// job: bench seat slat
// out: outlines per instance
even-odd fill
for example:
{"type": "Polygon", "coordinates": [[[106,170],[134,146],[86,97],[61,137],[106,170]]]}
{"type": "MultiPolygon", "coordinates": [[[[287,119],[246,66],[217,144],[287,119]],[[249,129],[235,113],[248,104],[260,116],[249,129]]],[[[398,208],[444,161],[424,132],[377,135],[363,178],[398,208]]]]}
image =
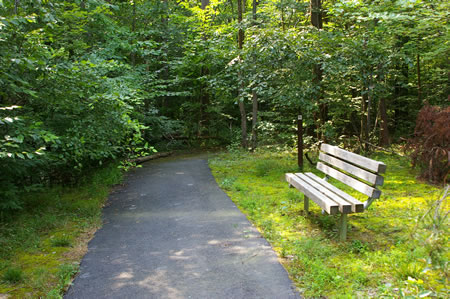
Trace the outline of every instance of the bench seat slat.
{"type": "Polygon", "coordinates": [[[307,197],[311,199],[315,202],[325,211],[329,214],[333,215],[338,213],[339,209],[339,205],[323,194],[319,192],[313,188],[299,177],[292,173],[286,173],[286,181],[291,185],[303,192],[307,197]]]}
{"type": "Polygon", "coordinates": [[[377,175],[365,170],[345,162],[337,158],[328,155],[324,153],[319,153],[319,159],[331,165],[339,168],[349,173],[370,183],[376,185],[383,185],[384,179],[382,176],[377,175]]]}
{"type": "Polygon", "coordinates": [[[302,173],[295,173],[295,175],[299,177],[318,191],[322,193],[334,201],[339,205],[339,210],[341,213],[348,214],[352,212],[352,205],[348,202],[339,196],[323,186],[319,184],[313,180],[302,173]]]}
{"type": "Polygon", "coordinates": [[[352,211],[355,213],[359,213],[364,211],[364,204],[360,201],[329,183],[323,179],[310,172],[306,173],[305,174],[305,175],[324,187],[343,198],[352,205],[352,211]]]}
{"type": "Polygon", "coordinates": [[[336,157],[340,158],[349,162],[360,166],[371,171],[378,173],[385,173],[387,166],[382,162],[376,161],[342,149],[338,147],[323,143],[321,146],[321,151],[322,151],[336,157]]]}
{"type": "Polygon", "coordinates": [[[380,198],[381,191],[377,189],[371,187],[355,179],[324,164],[318,161],[317,165],[317,169],[321,170],[324,173],[342,182],[356,190],[374,199],[380,198]]]}

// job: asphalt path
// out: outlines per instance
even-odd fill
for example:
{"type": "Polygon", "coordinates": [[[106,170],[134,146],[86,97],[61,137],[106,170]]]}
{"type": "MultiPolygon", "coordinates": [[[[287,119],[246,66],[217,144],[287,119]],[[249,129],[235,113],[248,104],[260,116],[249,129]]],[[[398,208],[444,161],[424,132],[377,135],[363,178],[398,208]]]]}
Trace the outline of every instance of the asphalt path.
{"type": "Polygon", "coordinates": [[[82,260],[79,273],[64,298],[251,298],[300,298],[286,272],[279,262],[272,248],[216,183],[207,164],[205,156],[170,159],[163,159],[149,162],[126,177],[125,184],[112,193],[104,210],[104,224],[89,244],[88,252],[82,260]]]}

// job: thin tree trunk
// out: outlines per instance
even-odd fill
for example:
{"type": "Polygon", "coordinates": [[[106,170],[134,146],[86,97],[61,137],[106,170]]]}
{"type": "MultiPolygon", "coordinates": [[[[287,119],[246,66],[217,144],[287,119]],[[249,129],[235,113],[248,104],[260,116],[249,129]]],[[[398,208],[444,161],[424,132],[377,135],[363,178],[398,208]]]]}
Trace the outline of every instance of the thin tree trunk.
{"type": "MultiPolygon", "coordinates": [[[[251,143],[252,150],[256,149],[257,145],[257,133],[258,103],[258,96],[255,89],[252,92],[252,134],[251,143]]],[[[253,26],[254,25],[256,25],[256,18],[257,18],[256,14],[257,8],[257,0],[253,0],[252,7],[253,26]]]]}
{"type": "Polygon", "coordinates": [[[247,148],[248,147],[247,136],[247,122],[246,115],[245,106],[243,101],[239,101],[239,105],[241,118],[241,135],[242,133],[241,140],[241,144],[243,148],[247,148]]]}
{"type": "Polygon", "coordinates": [[[201,9],[204,10],[205,10],[208,5],[209,7],[210,1],[208,0],[201,0],[201,9]]]}
{"type": "Polygon", "coordinates": [[[257,146],[257,125],[258,105],[258,98],[257,94],[255,90],[253,90],[252,95],[252,104],[253,102],[252,109],[252,150],[254,150],[257,146]]]}
{"type": "MultiPolygon", "coordinates": [[[[168,56],[169,58],[168,51],[168,43],[169,43],[166,33],[163,37],[163,43],[166,43],[166,46],[164,48],[165,56],[166,56],[163,63],[163,76],[164,80],[168,80],[169,76],[169,71],[168,56]]],[[[168,32],[168,0],[162,0],[163,4],[164,12],[162,18],[162,23],[165,31],[168,32]]],[[[164,96],[162,100],[162,107],[164,108],[168,106],[168,100],[166,96],[164,96]]]]}
{"type": "Polygon", "coordinates": [[[19,0],[15,0],[14,11],[15,15],[19,14],[18,13],[18,10],[20,2],[19,0]]]}
{"type": "MultiPolygon", "coordinates": [[[[239,28],[238,35],[238,48],[242,50],[244,38],[244,32],[242,28],[239,28]]],[[[240,26],[241,24],[243,19],[242,4],[242,0],[238,0],[238,22],[240,26]]]]}
{"type": "Polygon", "coordinates": [[[319,29],[322,29],[323,25],[322,16],[321,8],[322,10],[321,1],[322,0],[311,0],[310,4],[311,18],[311,22],[313,26],[319,29]]]}
{"type": "Polygon", "coordinates": [[[367,98],[368,100],[367,94],[363,94],[362,96],[361,103],[361,119],[360,136],[360,140],[362,141],[366,141],[367,131],[367,125],[366,123],[367,119],[366,115],[367,111],[367,98]]]}
{"type": "Polygon", "coordinates": [[[390,138],[388,126],[388,118],[385,99],[381,97],[379,106],[380,118],[380,146],[381,146],[385,147],[390,145],[390,138]]]}
{"type": "MultiPolygon", "coordinates": [[[[134,33],[136,30],[136,1],[133,2],[132,20],[132,32],[134,33]]],[[[136,65],[136,53],[134,48],[131,53],[131,65],[134,66],[136,65]]]]}
{"type": "Polygon", "coordinates": [[[421,78],[420,61],[420,57],[418,53],[417,55],[417,71],[418,83],[417,87],[418,89],[418,101],[419,107],[420,109],[422,105],[421,92],[421,78]]]}
{"type": "MultiPolygon", "coordinates": [[[[207,88],[207,84],[203,83],[200,99],[200,117],[198,125],[198,135],[199,137],[202,133],[202,128],[207,127],[208,127],[208,116],[206,112],[207,108],[209,105],[210,100],[209,99],[209,94],[207,88]]],[[[209,70],[207,66],[202,66],[201,69],[201,77],[205,76],[209,74],[209,70]]],[[[210,1],[208,0],[202,0],[201,3],[201,9],[204,10],[210,5],[210,1]]],[[[207,36],[205,32],[203,32],[202,38],[205,42],[207,40],[207,36]]]]}
{"type": "MultiPolygon", "coordinates": [[[[321,64],[320,63],[313,66],[313,85],[317,87],[317,94],[315,99],[319,106],[318,127],[322,127],[325,123],[328,118],[328,108],[326,103],[323,103],[323,94],[321,85],[323,77],[323,73],[321,64]]],[[[322,29],[323,25],[322,16],[322,11],[321,0],[311,0],[310,3],[311,20],[311,24],[318,29],[322,29]]],[[[320,138],[325,141],[325,137],[324,134],[320,134],[320,138]]]]}
{"type": "Polygon", "coordinates": [[[369,83],[367,99],[368,99],[367,106],[367,115],[365,133],[365,143],[366,141],[365,149],[367,153],[369,150],[370,133],[371,129],[370,130],[371,121],[370,117],[371,113],[372,99],[373,95],[372,76],[372,74],[370,74],[369,77],[369,83]]]}
{"type": "Polygon", "coordinates": [[[368,101],[367,103],[366,114],[365,133],[365,151],[368,152],[369,150],[369,145],[368,145],[370,138],[370,122],[371,104],[371,97],[370,91],[367,97],[368,101]]]}
{"type": "MultiPolygon", "coordinates": [[[[243,148],[248,148],[247,135],[247,121],[245,107],[243,100],[239,99],[239,106],[241,118],[241,144],[243,148]]],[[[238,50],[242,50],[243,46],[244,36],[244,32],[242,28],[239,28],[238,35],[238,50]]],[[[240,26],[242,23],[243,16],[242,9],[242,0],[238,0],[238,22],[240,26]]],[[[243,89],[243,79],[240,71],[238,75],[240,81],[239,92],[239,97],[240,99],[243,89]]],[[[239,63],[241,63],[241,59],[239,56],[239,63]]]]}

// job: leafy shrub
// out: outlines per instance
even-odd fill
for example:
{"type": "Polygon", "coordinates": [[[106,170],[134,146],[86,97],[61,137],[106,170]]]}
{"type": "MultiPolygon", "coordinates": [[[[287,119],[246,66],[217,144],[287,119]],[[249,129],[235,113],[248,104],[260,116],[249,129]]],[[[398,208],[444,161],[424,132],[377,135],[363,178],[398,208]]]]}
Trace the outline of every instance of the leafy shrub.
{"type": "Polygon", "coordinates": [[[354,253],[363,253],[367,251],[368,249],[368,245],[366,242],[362,242],[359,240],[353,240],[350,246],[350,251],[354,253]]]}
{"type": "Polygon", "coordinates": [[[412,150],[411,155],[414,167],[417,164],[421,169],[421,177],[432,182],[441,182],[447,179],[450,168],[450,162],[449,158],[450,152],[450,107],[443,108],[427,105],[421,109],[418,115],[414,135],[408,142],[408,148],[412,150]]]}
{"type": "Polygon", "coordinates": [[[236,180],[236,178],[234,177],[228,177],[230,178],[225,178],[220,184],[221,188],[225,189],[226,190],[232,190],[234,183],[236,180]]]}

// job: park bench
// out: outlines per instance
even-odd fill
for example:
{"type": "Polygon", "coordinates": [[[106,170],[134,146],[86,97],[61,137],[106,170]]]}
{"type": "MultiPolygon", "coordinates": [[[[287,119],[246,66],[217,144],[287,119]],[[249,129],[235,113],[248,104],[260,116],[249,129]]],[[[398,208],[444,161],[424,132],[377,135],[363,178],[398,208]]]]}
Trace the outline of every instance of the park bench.
{"type": "Polygon", "coordinates": [[[304,206],[305,212],[308,216],[309,202],[309,198],[321,207],[323,211],[331,215],[341,213],[339,224],[339,238],[342,242],[346,239],[347,229],[347,214],[354,213],[360,213],[369,207],[374,200],[380,198],[381,192],[377,187],[383,185],[384,179],[380,174],[386,172],[386,165],[381,162],[373,160],[328,144],[322,144],[320,148],[319,161],[316,168],[326,175],[323,179],[310,172],[306,173],[286,173],[286,180],[289,184],[289,187],[294,187],[299,190],[304,194],[304,206]],[[363,203],[338,188],[327,182],[329,176],[368,196],[368,200],[363,203]]]}

